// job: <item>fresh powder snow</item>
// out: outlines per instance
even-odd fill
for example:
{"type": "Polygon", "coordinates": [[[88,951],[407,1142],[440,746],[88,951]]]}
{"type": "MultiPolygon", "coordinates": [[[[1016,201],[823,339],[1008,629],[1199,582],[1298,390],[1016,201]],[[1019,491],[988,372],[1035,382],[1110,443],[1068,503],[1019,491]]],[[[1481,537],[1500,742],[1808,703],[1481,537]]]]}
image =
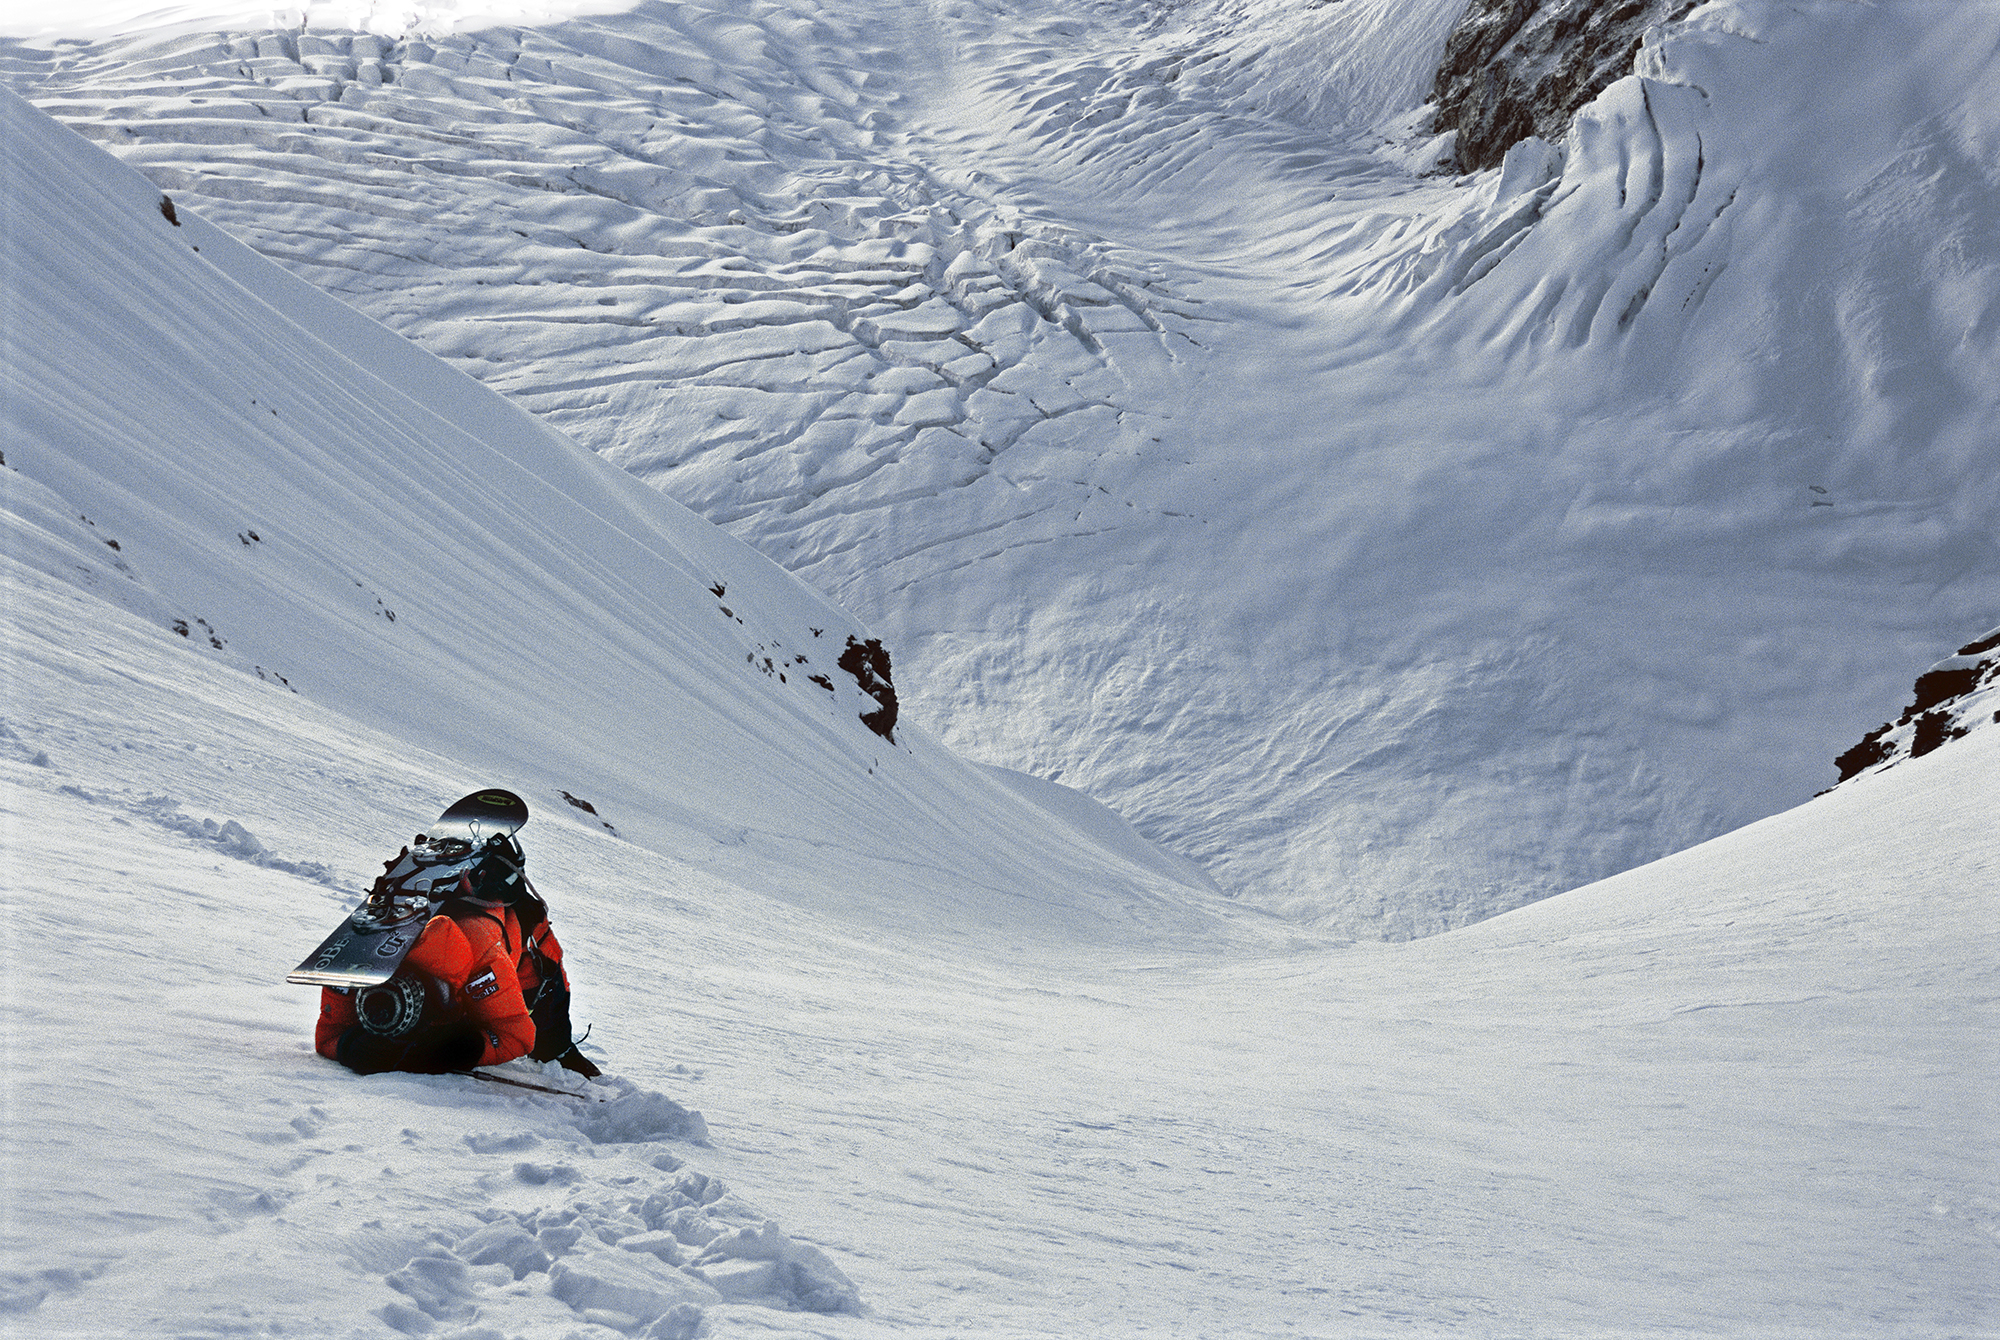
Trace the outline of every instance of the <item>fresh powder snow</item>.
{"type": "Polygon", "coordinates": [[[1993,932],[2000,735],[1966,692],[1960,738],[1830,786],[1834,755],[1902,705],[1913,675],[1993,625],[1993,40],[1987,9],[1710,3],[1648,44],[1559,145],[1527,141],[1494,173],[1446,177],[1418,106],[1458,5],[1244,5],[639,6],[615,15],[378,6],[259,33],[202,33],[203,10],[14,31],[1,98],[5,709],[0,726],[9,966],[0,1325],[18,1336],[360,1336],[1981,1334],[2000,1327],[1993,932]],[[282,981],[399,845],[458,793],[487,783],[528,797],[530,870],[553,906],[604,1083],[517,1064],[547,1095],[457,1076],[352,1076],[311,1053],[314,993],[282,981]],[[893,653],[895,728],[868,664],[871,638],[893,653]]]}

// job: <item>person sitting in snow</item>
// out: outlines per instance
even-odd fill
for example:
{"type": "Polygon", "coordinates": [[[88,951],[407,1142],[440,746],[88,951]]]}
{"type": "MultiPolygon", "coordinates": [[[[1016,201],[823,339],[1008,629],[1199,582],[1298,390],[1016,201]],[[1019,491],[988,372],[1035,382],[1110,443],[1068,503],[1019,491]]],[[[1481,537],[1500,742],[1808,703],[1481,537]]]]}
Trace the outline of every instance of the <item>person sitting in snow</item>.
{"type": "MultiPolygon", "coordinates": [[[[444,1073],[503,1063],[524,1055],[557,1062],[588,1077],[601,1073],[574,1045],[569,1016],[570,989],[560,946],[548,921],[546,905],[525,877],[525,854],[512,835],[487,841],[474,863],[447,892],[389,982],[367,987],[323,987],[315,1050],[362,1074],[396,1071],[444,1073]]],[[[408,847],[389,864],[375,891],[385,895],[399,875],[418,869],[428,853],[420,836],[415,859],[408,847]]]]}

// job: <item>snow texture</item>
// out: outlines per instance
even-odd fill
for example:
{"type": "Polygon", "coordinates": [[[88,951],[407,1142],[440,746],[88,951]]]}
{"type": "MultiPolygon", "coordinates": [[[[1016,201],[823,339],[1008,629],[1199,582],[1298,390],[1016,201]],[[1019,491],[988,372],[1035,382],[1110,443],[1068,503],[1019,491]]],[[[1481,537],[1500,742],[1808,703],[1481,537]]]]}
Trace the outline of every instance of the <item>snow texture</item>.
{"type": "Polygon", "coordinates": [[[459,1340],[1130,1335],[1983,1335],[2000,1326],[2000,1020],[1992,952],[2000,730],[1980,729],[1787,809],[1922,667],[1993,623],[1995,15],[1970,7],[1710,3],[1658,38],[1568,132],[1472,179],[1438,177],[1416,103],[1451,19],[1428,6],[1061,6],[676,7],[468,36],[286,32],[10,45],[9,79],[128,163],[0,92],[0,840],[5,872],[0,1329],[19,1337],[438,1336],[459,1340]],[[311,1053],[313,994],[282,981],[394,849],[453,797],[485,784],[527,796],[529,864],[563,939],[601,1081],[516,1063],[537,1092],[460,1076],[353,1075],[311,1053]],[[733,537],[572,440],[630,418],[733,537]],[[851,639],[894,652],[894,742],[862,721],[886,703],[838,664],[851,639]],[[1783,811],[1599,883],[1488,915],[1766,810],[1783,811]],[[1315,33],[1373,36],[1313,82],[1315,33]],[[672,210],[631,185],[651,135],[672,210]],[[349,87],[396,100],[340,130],[349,87]],[[1115,797],[1162,846],[1054,775],[1115,797]],[[743,542],[864,606],[865,622],[743,542]],[[820,495],[786,479],[849,461],[820,495]],[[1336,104],[1365,84],[1389,122],[1336,104]]]}
{"type": "MultiPolygon", "coordinates": [[[[1462,4],[725,4],[652,2],[615,14],[485,30],[298,28],[6,46],[13,86],[148,174],[166,193],[739,536],[860,615],[893,655],[902,710],[977,758],[1087,790],[1245,902],[1351,935],[1398,939],[1455,926],[1651,859],[1805,798],[1831,781],[1827,741],[1855,738],[1915,665],[1991,623],[2000,595],[1990,431],[2000,387],[1993,9],[1718,2],[1661,28],[1559,143],[1528,139],[1490,173],[1445,178],[1422,105],[1462,4]]],[[[767,627],[738,653],[773,670],[814,650],[797,624],[767,627]]]]}

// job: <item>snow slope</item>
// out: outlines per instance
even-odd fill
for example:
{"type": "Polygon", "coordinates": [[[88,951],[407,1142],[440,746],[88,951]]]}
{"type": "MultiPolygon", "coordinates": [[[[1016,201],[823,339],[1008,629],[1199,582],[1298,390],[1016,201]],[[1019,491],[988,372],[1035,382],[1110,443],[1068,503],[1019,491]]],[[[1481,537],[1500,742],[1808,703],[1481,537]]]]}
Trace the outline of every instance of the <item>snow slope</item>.
{"type": "MultiPolygon", "coordinates": [[[[39,708],[13,722],[1,767],[10,859],[7,1264],[12,1335],[415,1334],[609,1339],[676,1305],[700,1307],[710,1335],[1503,1334],[1509,1335],[1990,1334],[1997,1322],[1993,912],[1996,732],[1986,732],[1656,866],[1416,945],[1181,955],[1141,946],[1065,952],[1038,922],[1016,943],[958,943],[807,913],[716,877],[695,853],[657,854],[543,812],[523,835],[569,947],[594,1048],[630,1088],[615,1117],[463,1080],[349,1076],[309,1053],[311,996],[279,978],[398,834],[466,775],[456,761],[423,754],[187,653],[69,586],[32,579],[9,586],[8,682],[39,708]],[[696,1261],[704,1235],[772,1221],[851,1280],[863,1312],[806,1316],[766,1279],[716,1299],[660,1258],[696,1261]],[[269,856],[192,832],[205,819],[244,827],[269,856]],[[710,1144],[687,1141],[681,1109],[699,1109],[710,1144]]],[[[940,891],[915,873],[894,886],[914,903],[940,891]]]]}
{"type": "MultiPolygon", "coordinates": [[[[286,861],[326,860],[350,883],[459,771],[289,700],[275,723],[259,690],[102,614],[87,622],[110,647],[10,636],[56,674],[100,674],[108,650],[125,669],[96,701],[15,727],[51,766],[4,763],[16,916],[8,1124],[11,1256],[44,1301],[12,1322],[25,1335],[385,1334],[427,1304],[442,1334],[606,1337],[569,1303],[632,1315],[677,1294],[648,1264],[662,1245],[646,1208],[720,1182],[734,1193],[684,1234],[776,1221],[817,1244],[858,1289],[865,1315],[809,1318],[820,1335],[1424,1332],[1888,1335],[1990,1331],[1996,1319],[1991,968],[1993,751],[1973,739],[1667,864],[1413,947],[1182,960],[1150,954],[977,956],[812,918],[635,847],[541,817],[526,836],[575,955],[585,1012],[616,1071],[705,1113],[712,1147],[678,1141],[658,1104],[593,1137],[559,1101],[420,1079],[353,1080],[307,1052],[311,996],[278,981],[288,949],[342,905],[337,891],[245,861],[127,806],[150,792],[184,797],[187,815],[236,817],[286,861]],[[155,938],[183,935],[202,916],[206,951],[162,988],[155,938]],[[301,912],[287,937],[262,915],[275,896],[301,912]],[[524,1222],[559,1271],[540,1270],[511,1228],[524,1222]],[[291,826],[274,796],[322,817],[311,830],[291,826]]],[[[754,1302],[707,1302],[712,1335],[758,1334],[809,1321],[754,1302]]]]}
{"type": "MultiPolygon", "coordinates": [[[[365,1149],[378,1107],[339,1117],[294,1086],[335,1078],[299,1041],[317,999],[281,978],[346,911],[378,860],[464,788],[501,778],[533,798],[544,880],[591,890],[595,909],[567,924],[623,950],[597,959],[598,980],[665,986],[662,961],[711,910],[690,900],[748,898],[809,944],[815,923],[771,898],[839,910],[856,945],[887,928],[939,938],[1202,941],[1237,934],[1197,871],[1147,846],[1111,813],[1062,788],[956,760],[905,717],[890,740],[863,721],[879,705],[835,659],[852,619],[761,557],[435,360],[252,254],[8,92],[0,94],[5,563],[8,948],[6,1210],[0,1313],[32,1333],[137,1334],[229,1323],[248,1297],[309,1328],[349,1314],[413,1334],[478,1314],[482,1292],[534,1273],[526,1314],[690,1335],[712,1309],[854,1311],[859,1297],[841,1269],[663,1147],[706,1139],[700,1114],[627,1080],[532,1101],[577,1104],[554,1133],[607,1160],[593,1209],[506,1218],[507,1206],[580,1181],[573,1165],[508,1162],[518,1195],[489,1195],[490,1156],[532,1149],[550,1134],[481,1134],[462,1187],[422,1148],[383,1175],[426,1187],[417,1201],[343,1193],[342,1155],[365,1149]],[[287,1226],[271,1245],[207,1244],[303,1198],[311,1252],[341,1268],[299,1280],[301,1240],[287,1226]],[[321,1140],[305,1155],[244,1182],[246,1152],[321,1140]],[[378,1262],[373,1294],[349,1298],[350,1276],[378,1262]],[[123,1287],[84,1288],[108,1271],[123,1287]]],[[[557,1068],[528,1066],[535,1083],[574,1083],[557,1068]]],[[[640,1008],[630,1037],[657,1037],[640,1008]]]]}
{"type": "MultiPolygon", "coordinates": [[[[486,771],[522,779],[526,795],[580,795],[603,821],[641,842],[702,841],[727,865],[747,848],[776,843],[813,898],[871,903],[882,864],[936,863],[962,891],[964,924],[1004,924],[1014,903],[1052,889],[1126,887],[1125,901],[1185,920],[1171,896],[1202,881],[1127,836],[1087,870],[1073,866],[1076,833],[1029,793],[951,758],[906,717],[892,744],[860,723],[878,705],[834,662],[859,629],[847,615],[736,542],[549,431],[468,379],[297,281],[161,197],[140,178],[10,97],[8,127],[7,451],[15,560],[121,603],[188,648],[486,771]],[[578,718],[607,728],[580,738],[578,718]],[[913,781],[941,771],[951,785],[913,781]]],[[[1078,935],[1097,916],[1076,897],[1078,935]]],[[[877,906],[900,924],[909,910],[877,906]]]]}
{"type": "Polygon", "coordinates": [[[1558,147],[1530,141],[1495,173],[1440,179],[1418,107],[1457,5],[715,4],[694,0],[522,29],[356,33],[327,28],[8,46],[11,83],[243,237],[744,538],[869,620],[894,652],[904,693],[950,744],[1100,797],[1245,900],[1352,934],[1393,938],[1442,929],[1638,863],[1810,796],[1909,674],[1991,623],[2000,588],[1987,428],[1995,414],[1994,10],[1985,6],[1711,3],[1655,38],[1558,147]]]}
{"type": "Polygon", "coordinates": [[[1999,1325],[1992,827],[2000,732],[1988,729],[1656,865],[1418,944],[1358,946],[1209,911],[1080,796],[958,765],[911,726],[904,750],[877,744],[845,701],[741,667],[742,641],[838,612],[717,533],[262,265],[133,176],[6,98],[6,455],[0,809],[7,889],[1,1326],[24,1336],[654,1337],[1204,1334],[1981,1334],[1999,1325]],[[501,780],[531,796],[530,867],[552,902],[608,1083],[545,1096],[454,1077],[354,1077],[310,1054],[312,994],[281,981],[399,840],[470,784],[501,780]],[[508,613],[534,650],[466,631],[454,577],[472,564],[507,577],[508,613]],[[582,776],[623,838],[558,800],[582,776]],[[472,729],[509,705],[536,749],[472,729]],[[703,808],[734,779],[755,823],[703,808]],[[753,597],[725,618],[701,579],[753,597]],[[221,648],[170,626],[207,617],[221,648]]]}

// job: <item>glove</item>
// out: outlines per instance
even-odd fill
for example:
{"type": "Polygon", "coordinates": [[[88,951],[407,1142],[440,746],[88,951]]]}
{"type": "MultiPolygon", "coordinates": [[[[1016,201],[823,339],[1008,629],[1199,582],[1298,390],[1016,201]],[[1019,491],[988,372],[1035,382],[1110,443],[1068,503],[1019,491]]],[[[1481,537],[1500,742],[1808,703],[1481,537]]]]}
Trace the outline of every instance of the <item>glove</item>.
{"type": "Polygon", "coordinates": [[[601,1069],[583,1055],[575,1045],[571,1044],[565,1051],[555,1058],[564,1068],[588,1078],[601,1076],[601,1069]]]}
{"type": "Polygon", "coordinates": [[[485,1048],[484,1034],[467,1025],[427,1029],[405,1037],[389,1038],[370,1033],[357,1025],[344,1031],[336,1043],[335,1059],[355,1072],[363,1075],[392,1071],[438,1074],[467,1070],[477,1063],[485,1048]]]}

